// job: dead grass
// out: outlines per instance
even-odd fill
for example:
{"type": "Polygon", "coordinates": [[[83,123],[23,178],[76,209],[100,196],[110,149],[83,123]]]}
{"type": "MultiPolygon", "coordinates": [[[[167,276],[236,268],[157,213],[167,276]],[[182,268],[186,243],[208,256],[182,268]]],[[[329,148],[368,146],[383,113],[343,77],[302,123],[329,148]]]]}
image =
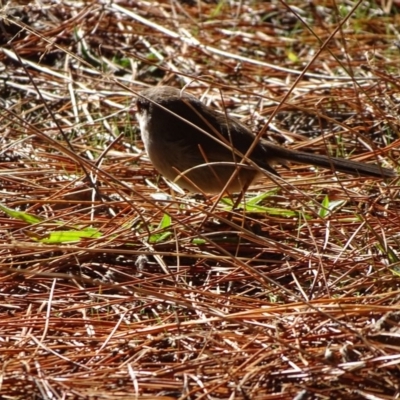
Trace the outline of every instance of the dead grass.
{"type": "Polygon", "coordinates": [[[284,181],[261,180],[249,191],[245,207],[236,211],[217,201],[180,195],[153,198],[156,193],[169,190],[144,155],[137,125],[130,111],[136,92],[148,85],[165,84],[181,87],[190,83],[190,90],[214,106],[242,118],[258,131],[268,123],[267,137],[283,144],[396,168],[399,150],[399,16],[396,2],[382,4],[386,12],[372,2],[228,2],[166,1],[85,2],[41,0],[42,8],[34,2],[11,2],[4,8],[0,60],[1,125],[0,182],[1,187],[0,296],[1,395],[9,399],[213,399],[391,399],[400,397],[399,188],[395,179],[391,182],[346,176],[299,166],[281,172],[284,181]]]}

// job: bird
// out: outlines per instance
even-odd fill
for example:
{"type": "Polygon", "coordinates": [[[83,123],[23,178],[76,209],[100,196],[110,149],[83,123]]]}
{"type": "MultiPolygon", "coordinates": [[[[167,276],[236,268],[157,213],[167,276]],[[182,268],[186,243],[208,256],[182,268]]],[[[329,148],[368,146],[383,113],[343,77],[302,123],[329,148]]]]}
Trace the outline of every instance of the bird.
{"type": "Polygon", "coordinates": [[[261,138],[257,142],[248,157],[258,168],[242,158],[254,143],[256,136],[250,129],[237,120],[206,105],[191,94],[170,86],[155,86],[141,91],[136,100],[136,117],[138,121],[144,146],[150,160],[159,173],[190,192],[214,194],[223,191],[230,193],[242,192],[265,170],[274,175],[279,175],[273,166],[278,163],[286,166],[288,162],[313,165],[349,174],[381,178],[392,178],[398,176],[394,170],[371,164],[289,149],[261,138]]]}

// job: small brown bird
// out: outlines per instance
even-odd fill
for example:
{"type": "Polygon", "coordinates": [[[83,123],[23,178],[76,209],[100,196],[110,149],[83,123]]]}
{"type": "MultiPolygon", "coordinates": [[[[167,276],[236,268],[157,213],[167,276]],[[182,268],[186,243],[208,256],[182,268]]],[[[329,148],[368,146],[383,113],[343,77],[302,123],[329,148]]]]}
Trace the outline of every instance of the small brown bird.
{"type": "MultiPolygon", "coordinates": [[[[145,148],[152,163],[160,173],[180,186],[192,192],[219,193],[225,186],[233,174],[237,170],[236,176],[227,187],[227,191],[234,193],[247,188],[260,172],[244,162],[243,158],[255,139],[255,135],[245,126],[235,119],[213,110],[191,95],[172,87],[162,86],[143,90],[137,100],[137,115],[145,148]]],[[[288,149],[261,139],[248,158],[261,168],[278,175],[272,166],[277,163],[285,164],[289,162],[314,165],[354,175],[388,178],[398,176],[394,170],[375,165],[288,149]]]]}

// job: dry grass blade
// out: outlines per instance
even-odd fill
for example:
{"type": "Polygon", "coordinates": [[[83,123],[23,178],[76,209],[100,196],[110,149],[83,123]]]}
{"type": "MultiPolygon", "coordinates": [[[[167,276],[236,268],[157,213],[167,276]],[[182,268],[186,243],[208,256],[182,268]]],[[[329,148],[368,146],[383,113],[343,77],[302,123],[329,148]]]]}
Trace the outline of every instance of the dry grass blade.
{"type": "Polygon", "coordinates": [[[396,168],[399,155],[399,50],[396,44],[399,2],[344,2],[184,1],[173,0],[116,2],[43,0],[39,2],[9,1],[1,11],[0,94],[1,139],[0,144],[0,297],[1,397],[12,399],[280,399],[390,399],[399,397],[400,310],[399,269],[399,188],[396,180],[363,179],[300,166],[280,170],[282,179],[261,179],[249,192],[238,210],[230,209],[235,199],[195,198],[170,190],[169,184],[159,177],[144,153],[137,125],[131,111],[136,92],[156,84],[184,87],[215,108],[239,118],[268,139],[289,146],[396,168]]]}

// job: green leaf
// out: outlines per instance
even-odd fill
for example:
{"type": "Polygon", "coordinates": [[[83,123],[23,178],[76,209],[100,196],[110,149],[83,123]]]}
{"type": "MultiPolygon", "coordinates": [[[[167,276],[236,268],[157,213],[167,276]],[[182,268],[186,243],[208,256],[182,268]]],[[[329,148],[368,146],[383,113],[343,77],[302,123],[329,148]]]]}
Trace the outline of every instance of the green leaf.
{"type": "Polygon", "coordinates": [[[329,214],[335,209],[339,207],[345,203],[345,200],[343,200],[329,201],[329,197],[326,195],[322,202],[321,207],[318,214],[322,218],[324,218],[329,214]]]}
{"type": "Polygon", "coordinates": [[[171,222],[172,220],[170,215],[166,214],[165,213],[158,227],[158,229],[165,229],[170,227],[171,226],[171,222]]]}
{"type": "Polygon", "coordinates": [[[287,51],[287,56],[290,61],[294,63],[298,63],[299,62],[299,58],[298,57],[295,53],[291,51],[287,51]]]}
{"type": "Polygon", "coordinates": [[[220,0],[217,5],[215,9],[212,11],[210,16],[211,18],[215,18],[219,16],[221,13],[225,4],[225,0],[220,0]]]}
{"type": "MultiPolygon", "coordinates": [[[[32,231],[25,230],[26,235],[38,242],[50,244],[70,242],[76,242],[83,238],[96,238],[102,236],[101,232],[94,228],[88,227],[88,228],[64,231],[63,230],[50,232],[43,235],[32,231]]],[[[0,209],[12,218],[20,220],[32,225],[44,222],[46,221],[42,218],[28,213],[14,210],[5,206],[0,203],[0,209]]],[[[53,222],[54,226],[61,225],[65,225],[61,222],[53,222]]]]}
{"type": "Polygon", "coordinates": [[[207,244],[207,241],[203,239],[199,238],[195,238],[192,240],[192,244],[197,245],[203,245],[207,244]]]}
{"type": "MultiPolygon", "coordinates": [[[[172,231],[163,231],[165,232],[156,233],[151,235],[149,239],[150,244],[151,243],[157,243],[161,242],[165,240],[172,235],[172,231]]],[[[156,231],[164,230],[170,227],[172,219],[171,219],[170,215],[166,214],[164,214],[157,228],[156,227],[156,231]]]]}
{"type": "MultiPolygon", "coordinates": [[[[257,205],[261,202],[272,195],[276,194],[277,190],[273,190],[253,197],[244,201],[240,203],[239,207],[243,208],[246,212],[259,213],[265,213],[269,215],[278,216],[288,218],[295,218],[299,217],[299,212],[287,209],[282,209],[274,207],[268,207],[257,205]]],[[[226,209],[230,211],[234,204],[230,198],[224,198],[220,200],[222,203],[227,205],[226,209]]],[[[306,216],[302,213],[301,216],[308,219],[312,217],[306,216]]]]}
{"type": "Polygon", "coordinates": [[[257,205],[261,202],[270,197],[276,194],[278,190],[276,189],[264,193],[258,194],[260,195],[255,196],[250,199],[246,200],[245,204],[250,206],[257,205]]]}
{"type": "Polygon", "coordinates": [[[16,211],[3,205],[0,202],[0,210],[1,210],[9,216],[16,219],[21,220],[28,223],[29,224],[35,224],[39,223],[43,221],[43,218],[38,217],[34,215],[24,212],[20,211],[16,211]]]}
{"type": "Polygon", "coordinates": [[[326,195],[323,200],[321,206],[322,206],[319,211],[319,213],[318,213],[321,218],[325,218],[328,215],[329,211],[329,197],[326,195]]]}
{"type": "Polygon", "coordinates": [[[34,240],[42,243],[49,244],[67,243],[72,242],[77,242],[84,238],[97,238],[102,236],[101,232],[96,229],[92,228],[85,228],[87,229],[80,230],[58,231],[50,232],[49,234],[39,237],[37,237],[34,233],[26,232],[28,236],[29,236],[34,240]]]}

